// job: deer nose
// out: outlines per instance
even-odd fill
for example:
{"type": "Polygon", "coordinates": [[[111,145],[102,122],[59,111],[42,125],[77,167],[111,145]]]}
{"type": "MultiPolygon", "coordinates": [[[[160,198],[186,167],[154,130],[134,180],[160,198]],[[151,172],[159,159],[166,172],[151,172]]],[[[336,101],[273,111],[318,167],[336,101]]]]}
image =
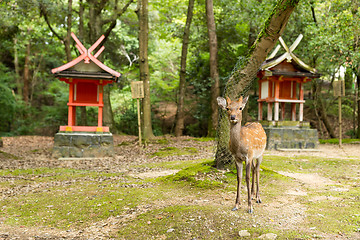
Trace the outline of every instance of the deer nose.
{"type": "Polygon", "coordinates": [[[231,120],[235,120],[236,118],[236,116],[235,115],[231,115],[230,118],[231,120]]]}

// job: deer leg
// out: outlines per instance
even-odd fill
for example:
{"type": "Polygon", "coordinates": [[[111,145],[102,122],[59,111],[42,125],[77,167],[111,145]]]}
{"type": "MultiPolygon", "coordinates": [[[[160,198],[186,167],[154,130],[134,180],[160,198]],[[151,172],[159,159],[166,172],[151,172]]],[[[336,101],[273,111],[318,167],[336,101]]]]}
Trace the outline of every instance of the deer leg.
{"type": "Polygon", "coordinates": [[[249,213],[253,213],[253,210],[251,200],[250,182],[250,180],[251,166],[252,168],[251,160],[249,164],[249,162],[246,163],[246,180],[248,196],[248,211],[249,213]]]}
{"type": "Polygon", "coordinates": [[[254,199],[255,193],[255,174],[256,174],[254,162],[251,164],[252,174],[252,179],[251,194],[251,198],[254,199]]]}
{"type": "Polygon", "coordinates": [[[261,203],[261,200],[259,194],[259,185],[260,165],[262,161],[262,156],[257,159],[256,170],[255,169],[256,175],[256,201],[257,203],[261,203]]]}
{"type": "Polygon", "coordinates": [[[243,166],[242,161],[237,160],[235,161],[237,172],[237,192],[235,206],[232,210],[233,211],[235,211],[239,209],[240,202],[240,198],[241,184],[242,178],[243,166]]]}

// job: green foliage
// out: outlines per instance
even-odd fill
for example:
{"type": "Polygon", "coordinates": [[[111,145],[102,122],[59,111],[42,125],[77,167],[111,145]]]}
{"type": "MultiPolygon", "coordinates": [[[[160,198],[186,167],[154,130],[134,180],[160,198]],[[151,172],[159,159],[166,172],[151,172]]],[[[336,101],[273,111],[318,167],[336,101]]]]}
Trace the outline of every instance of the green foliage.
{"type": "Polygon", "coordinates": [[[131,135],[138,135],[138,129],[137,116],[137,112],[132,109],[126,109],[122,114],[117,116],[116,119],[116,128],[122,131],[123,133],[131,135]]]}
{"type": "MultiPolygon", "coordinates": [[[[60,125],[67,124],[67,85],[57,80],[50,74],[50,70],[65,63],[65,53],[63,44],[49,29],[43,17],[39,13],[39,3],[43,6],[48,14],[50,23],[62,39],[66,33],[67,1],[22,1],[8,0],[0,3],[0,24],[2,28],[0,35],[0,90],[4,93],[0,97],[1,117],[0,130],[1,134],[54,134],[60,125]],[[16,79],[22,80],[27,43],[31,43],[30,66],[30,103],[22,103],[16,79]],[[19,64],[19,76],[15,76],[15,48],[19,64]]],[[[346,86],[348,90],[354,85],[352,74],[359,75],[358,68],[360,53],[356,40],[360,34],[358,26],[359,18],[359,9],[355,2],[348,0],[326,1],[300,1],[289,21],[282,37],[289,45],[301,33],[305,36],[294,52],[306,63],[317,68],[323,74],[322,81],[333,81],[334,74],[340,66],[347,66],[346,86]],[[316,23],[312,14],[312,7],[315,13],[316,23]]],[[[160,104],[167,102],[176,102],[178,86],[182,36],[186,20],[188,2],[183,0],[167,1],[156,0],[149,3],[149,58],[153,130],[155,135],[167,134],[169,130],[163,128],[163,121],[158,113],[160,104]]],[[[111,100],[117,131],[137,136],[137,113],[135,101],[130,98],[130,82],[139,79],[138,61],[138,19],[135,12],[137,4],[133,3],[121,17],[105,43],[105,50],[101,56],[106,65],[122,73],[121,81],[111,91],[111,100]]],[[[250,0],[236,1],[224,0],[214,2],[214,9],[218,42],[218,61],[222,92],[227,78],[239,58],[246,56],[252,43],[267,19],[277,1],[266,0],[260,1],[250,0]]],[[[195,4],[193,21],[191,27],[187,66],[187,92],[185,102],[186,115],[192,119],[185,127],[185,135],[206,136],[208,132],[208,121],[211,111],[209,103],[212,83],[209,72],[209,52],[208,37],[205,14],[205,1],[200,1],[195,4]]],[[[337,106],[330,90],[329,94],[322,93],[328,114],[337,116],[337,106]]],[[[354,115],[353,98],[349,96],[343,100],[343,117],[349,119],[354,115]]],[[[79,1],[74,1],[73,6],[72,30],[77,36],[79,32],[79,1]]],[[[86,10],[84,17],[85,36],[82,40],[87,48],[94,42],[88,38],[90,20],[86,10]]],[[[254,85],[254,95],[248,105],[251,118],[256,120],[257,106],[256,101],[257,89],[254,85]]],[[[103,19],[110,19],[114,6],[114,1],[107,1],[101,14],[103,19]]],[[[89,125],[96,125],[97,108],[87,108],[89,125]]],[[[72,58],[79,54],[72,42],[72,58]]],[[[109,25],[103,24],[104,31],[109,25]]],[[[306,104],[307,108],[312,108],[311,104],[306,104]]]]}
{"type": "Polygon", "coordinates": [[[15,110],[16,106],[16,102],[14,96],[13,96],[11,91],[8,87],[3,84],[0,84],[0,113],[1,111],[0,118],[0,133],[2,132],[6,132],[10,131],[11,127],[11,123],[12,123],[14,119],[13,117],[15,110]]]}
{"type": "MultiPolygon", "coordinates": [[[[335,138],[331,139],[319,139],[319,143],[322,144],[339,144],[339,139],[335,138]]],[[[343,144],[360,143],[359,139],[353,139],[346,138],[342,139],[342,141],[343,144]]]]}

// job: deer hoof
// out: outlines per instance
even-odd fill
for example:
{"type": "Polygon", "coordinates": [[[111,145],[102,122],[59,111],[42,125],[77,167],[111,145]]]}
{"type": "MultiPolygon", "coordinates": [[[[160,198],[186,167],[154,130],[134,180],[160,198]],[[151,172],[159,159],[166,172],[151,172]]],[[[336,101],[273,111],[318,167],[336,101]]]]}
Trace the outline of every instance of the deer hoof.
{"type": "Polygon", "coordinates": [[[252,214],[253,212],[254,214],[254,211],[251,207],[248,211],[248,213],[252,214]]]}
{"type": "Polygon", "coordinates": [[[231,210],[233,211],[237,211],[238,209],[239,208],[235,207],[231,210]]]}
{"type": "Polygon", "coordinates": [[[260,203],[258,204],[262,203],[261,199],[259,199],[255,202],[258,203],[260,203]]]}

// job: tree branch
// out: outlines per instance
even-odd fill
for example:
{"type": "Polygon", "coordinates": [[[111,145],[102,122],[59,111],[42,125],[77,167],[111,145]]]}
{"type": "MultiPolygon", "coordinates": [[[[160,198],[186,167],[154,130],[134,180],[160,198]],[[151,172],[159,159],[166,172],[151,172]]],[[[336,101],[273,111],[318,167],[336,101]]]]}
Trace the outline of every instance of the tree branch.
{"type": "Polygon", "coordinates": [[[64,41],[64,37],[63,39],[52,27],[48,18],[48,16],[44,5],[40,3],[39,7],[40,11],[40,14],[44,17],[45,21],[48,26],[50,30],[60,41],[64,41]]]}
{"type": "Polygon", "coordinates": [[[105,37],[105,38],[102,43],[103,46],[114,27],[115,28],[118,17],[120,17],[127,9],[134,0],[129,0],[125,6],[120,10],[115,13],[113,18],[110,24],[110,25],[107,29],[104,35],[105,37]]]}

